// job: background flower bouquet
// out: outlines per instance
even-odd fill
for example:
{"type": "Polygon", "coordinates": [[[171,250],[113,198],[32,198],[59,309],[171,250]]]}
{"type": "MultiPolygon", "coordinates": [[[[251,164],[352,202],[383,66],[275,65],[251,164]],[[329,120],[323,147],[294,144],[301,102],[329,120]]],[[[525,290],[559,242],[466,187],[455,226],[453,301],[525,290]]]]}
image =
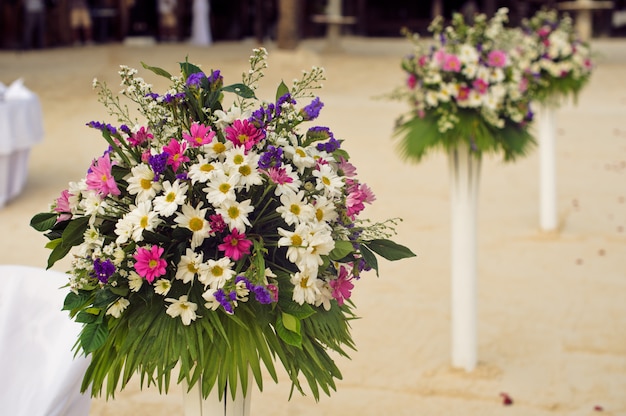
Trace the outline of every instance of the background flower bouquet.
{"type": "Polygon", "coordinates": [[[406,84],[393,92],[390,97],[409,103],[410,111],[399,118],[394,133],[401,138],[399,145],[402,156],[418,162],[429,149],[440,147],[447,150],[456,146],[459,141],[465,141],[477,152],[502,152],[506,161],[525,153],[534,140],[527,130],[533,114],[530,108],[529,79],[518,59],[520,55],[511,52],[512,35],[504,25],[507,20],[507,9],[500,9],[490,20],[483,14],[476,15],[473,24],[466,22],[461,14],[454,14],[450,25],[445,26],[442,17],[435,18],[429,28],[433,35],[432,42],[427,42],[416,35],[407,34],[414,46],[415,52],[402,60],[402,66],[407,76],[406,84]]]}
{"type": "Polygon", "coordinates": [[[322,391],[329,395],[341,375],[328,350],[346,356],[346,349],[354,349],[348,322],[355,317],[350,292],[364,270],[378,270],[377,254],[391,261],[415,255],[408,249],[391,241],[397,220],[373,223],[358,218],[366,205],[375,199],[369,187],[359,181],[346,153],[328,127],[314,126],[304,130],[301,125],[316,118],[323,105],[317,97],[299,108],[296,100],[311,96],[324,76],[319,67],[307,72],[289,88],[282,82],[272,103],[256,99],[255,88],[266,67],[266,50],[256,49],[250,59],[251,69],[243,75],[242,83],[225,86],[219,70],[204,71],[187,61],[180,64],[181,74],[173,76],[163,69],[143,65],[146,69],[171,80],[171,88],[159,95],[131,68],[121,66],[122,95],[138,105],[132,112],[104,83],[93,80],[100,99],[119,126],[94,121],[87,124],[100,131],[109,146],[89,167],[86,177],[69,185],[48,211],[34,216],[30,224],[49,238],[49,267],[69,254],[72,258],[68,294],[63,307],[83,326],[76,348],[92,356],[81,390],[113,397],[138,372],[143,383],[167,390],[175,367],[180,368],[176,383],[200,384],[203,398],[216,387],[222,397],[227,385],[234,397],[238,384],[247,392],[250,372],[261,390],[263,385],[261,363],[276,382],[275,360],[281,361],[295,388],[303,392],[299,375],[303,375],[316,399],[322,391]],[[233,102],[228,111],[223,107],[225,93],[232,93],[233,102]]]}
{"type": "Polygon", "coordinates": [[[529,19],[525,19],[519,32],[518,43],[531,74],[533,95],[541,104],[557,105],[569,96],[576,100],[580,91],[589,81],[593,68],[590,48],[588,44],[580,40],[574,29],[571,17],[567,14],[559,16],[557,11],[543,8],[529,19]]]}

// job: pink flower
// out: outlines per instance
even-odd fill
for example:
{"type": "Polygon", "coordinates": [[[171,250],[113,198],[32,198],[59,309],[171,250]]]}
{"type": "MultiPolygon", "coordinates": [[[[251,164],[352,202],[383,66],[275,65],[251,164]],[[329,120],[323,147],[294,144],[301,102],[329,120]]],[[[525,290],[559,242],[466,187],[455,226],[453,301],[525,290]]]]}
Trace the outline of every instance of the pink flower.
{"type": "Polygon", "coordinates": [[[246,236],[245,233],[239,233],[236,228],[232,230],[231,234],[225,237],[222,244],[218,245],[218,249],[225,252],[225,255],[236,261],[240,259],[245,255],[250,253],[250,248],[253,244],[252,241],[245,239],[246,236]]]}
{"type": "Polygon", "coordinates": [[[351,281],[352,279],[348,277],[348,270],[344,266],[340,266],[339,275],[337,279],[329,281],[329,284],[332,289],[332,295],[337,301],[340,306],[344,304],[344,301],[351,297],[351,291],[354,287],[351,281]]]}
{"type": "Polygon", "coordinates": [[[187,141],[191,147],[196,147],[211,143],[212,139],[215,137],[216,133],[212,130],[210,126],[205,126],[195,122],[190,126],[190,133],[183,133],[183,139],[187,141]]]}
{"type": "Polygon", "coordinates": [[[499,50],[494,50],[489,53],[488,58],[488,64],[493,67],[505,67],[507,63],[507,57],[506,52],[499,50]]]}
{"type": "Polygon", "coordinates": [[[469,94],[471,90],[469,87],[465,86],[459,86],[457,98],[458,101],[464,101],[468,99],[469,98],[469,94]]]}
{"type": "Polygon", "coordinates": [[[136,261],[134,265],[135,270],[140,276],[145,278],[149,283],[153,282],[155,278],[164,275],[166,271],[167,262],[160,257],[164,253],[164,249],[158,246],[154,245],[147,249],[143,247],[138,248],[136,253],[133,256],[136,261]]]}
{"type": "Polygon", "coordinates": [[[407,80],[407,85],[410,89],[414,89],[417,83],[417,79],[415,75],[416,74],[410,74],[407,80]]]}
{"type": "Polygon", "coordinates": [[[365,207],[364,203],[370,203],[374,201],[375,197],[372,191],[367,185],[354,182],[348,179],[346,180],[348,193],[346,200],[346,214],[352,219],[362,211],[365,207]]]}
{"type": "Polygon", "coordinates": [[[232,142],[236,146],[244,146],[246,151],[250,150],[253,146],[265,138],[264,132],[256,127],[246,119],[242,120],[237,119],[233,122],[232,126],[226,127],[224,130],[226,139],[232,142]]]}
{"type": "Polygon", "coordinates": [[[487,92],[489,85],[487,82],[480,78],[477,78],[472,84],[473,88],[478,92],[481,94],[485,94],[487,92]]]}
{"type": "Polygon", "coordinates": [[[93,162],[86,177],[87,189],[97,191],[100,195],[105,196],[110,194],[116,196],[121,194],[119,189],[111,172],[112,165],[108,152],[96,161],[93,162]]]}
{"type": "Polygon", "coordinates": [[[433,60],[440,66],[442,66],[444,64],[446,56],[447,56],[446,52],[442,49],[438,49],[433,55],[433,60]]]}
{"type": "Polygon", "coordinates": [[[67,190],[63,190],[61,194],[56,200],[56,205],[54,211],[61,214],[57,218],[57,223],[60,222],[71,219],[72,217],[71,211],[69,203],[69,197],[73,195],[67,190]]]}
{"type": "Polygon", "coordinates": [[[423,67],[428,63],[429,57],[426,55],[422,55],[418,60],[418,62],[419,66],[423,67]]]}
{"type": "Polygon", "coordinates": [[[349,162],[344,158],[340,156],[338,165],[338,169],[342,172],[344,176],[349,177],[354,177],[356,174],[356,167],[349,162]]]}
{"type": "Polygon", "coordinates": [[[265,171],[269,177],[272,182],[282,185],[288,183],[292,183],[293,179],[287,172],[285,168],[271,167],[265,171]]]}
{"type": "Polygon", "coordinates": [[[269,284],[265,286],[267,287],[266,288],[270,293],[272,298],[272,302],[278,302],[278,294],[279,290],[278,286],[277,286],[273,284],[269,284]]]}
{"type": "Polygon", "coordinates": [[[172,166],[173,171],[177,171],[181,164],[190,160],[184,153],[186,149],[186,143],[182,143],[172,138],[169,144],[163,148],[163,151],[168,154],[167,164],[172,166]]]}
{"type": "Polygon", "coordinates": [[[453,72],[460,72],[461,68],[461,63],[459,59],[456,55],[448,54],[444,57],[443,67],[442,65],[443,70],[453,72]]]}
{"type": "Polygon", "coordinates": [[[145,142],[145,141],[153,139],[153,135],[147,131],[149,130],[142,126],[141,128],[128,139],[129,143],[134,146],[137,146],[145,142]]]}

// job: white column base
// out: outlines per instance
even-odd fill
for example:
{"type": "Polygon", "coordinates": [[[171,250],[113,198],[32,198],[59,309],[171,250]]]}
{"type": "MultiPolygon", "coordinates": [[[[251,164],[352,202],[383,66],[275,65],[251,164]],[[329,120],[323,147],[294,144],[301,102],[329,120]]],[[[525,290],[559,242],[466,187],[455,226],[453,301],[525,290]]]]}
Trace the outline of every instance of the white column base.
{"type": "Polygon", "coordinates": [[[556,129],[555,116],[556,110],[554,106],[546,105],[541,105],[538,123],[538,139],[540,170],[540,226],[542,231],[552,232],[557,230],[558,226],[556,200],[556,169],[555,162],[556,156],[555,143],[556,129]]]}
{"type": "Polygon", "coordinates": [[[201,382],[196,383],[188,392],[188,387],[187,383],[183,383],[183,394],[184,416],[249,416],[251,405],[251,384],[254,378],[249,378],[248,388],[248,392],[244,394],[239,383],[237,389],[234,401],[228,386],[221,400],[220,401],[218,389],[214,388],[206,399],[202,399],[201,386],[201,382]]]}

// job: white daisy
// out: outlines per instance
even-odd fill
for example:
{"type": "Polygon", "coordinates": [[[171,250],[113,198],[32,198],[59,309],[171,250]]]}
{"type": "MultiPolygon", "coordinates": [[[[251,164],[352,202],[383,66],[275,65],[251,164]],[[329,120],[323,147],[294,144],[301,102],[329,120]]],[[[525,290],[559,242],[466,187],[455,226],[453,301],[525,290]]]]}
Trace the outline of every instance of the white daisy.
{"type": "Polygon", "coordinates": [[[152,208],[151,201],[144,201],[139,203],[131,212],[125,215],[125,218],[132,223],[133,227],[131,238],[136,242],[143,241],[143,230],[154,231],[160,222],[158,215],[152,208]]]}
{"type": "Polygon", "coordinates": [[[248,216],[254,209],[254,207],[251,203],[250,199],[240,202],[233,200],[228,200],[218,208],[215,209],[216,213],[220,214],[230,230],[236,229],[240,232],[244,232],[246,230],[246,226],[251,226],[248,216]]]}
{"type": "MultiPolygon", "coordinates": [[[[182,255],[177,267],[175,278],[184,282],[182,283],[188,283],[194,280],[195,276],[206,275],[207,271],[206,265],[203,264],[203,254],[194,252],[194,251],[188,248],[186,251],[185,255],[182,255]]],[[[199,280],[202,281],[202,280],[199,276],[199,280]]]]}
{"type": "Polygon", "coordinates": [[[160,279],[153,283],[155,293],[165,296],[170,291],[171,287],[171,281],[167,279],[160,279]]]}
{"type": "Polygon", "coordinates": [[[209,237],[210,229],[210,224],[205,218],[207,209],[201,209],[201,204],[196,208],[188,204],[184,204],[182,207],[182,213],[178,213],[174,221],[181,227],[191,230],[193,234],[192,236],[191,247],[193,249],[201,245],[205,238],[209,237]]]}
{"type": "Polygon", "coordinates": [[[145,164],[140,164],[131,168],[131,173],[125,178],[129,184],[127,188],[128,192],[132,195],[137,195],[136,200],[137,202],[144,201],[154,198],[157,192],[161,190],[161,184],[157,181],[154,180],[155,174],[149,165],[145,164]]]}
{"type": "Polygon", "coordinates": [[[217,161],[210,161],[202,155],[199,155],[197,159],[197,163],[190,166],[188,175],[192,182],[193,185],[198,182],[205,183],[209,180],[214,176],[216,172],[222,169],[221,164],[217,161]]]}
{"type": "Polygon", "coordinates": [[[154,210],[164,217],[170,217],[178,208],[178,207],[186,202],[186,194],[188,190],[187,184],[182,184],[177,178],[172,185],[168,180],[163,183],[163,194],[158,196],[154,200],[154,210]]]}
{"type": "Polygon", "coordinates": [[[213,311],[217,310],[220,306],[220,303],[216,300],[215,296],[214,296],[217,290],[218,289],[214,289],[210,288],[202,294],[202,296],[206,301],[205,305],[204,306],[208,309],[213,311]]]}
{"type": "Polygon", "coordinates": [[[298,264],[301,258],[307,254],[308,248],[308,240],[310,233],[310,229],[308,225],[304,224],[299,224],[293,232],[282,228],[276,229],[281,237],[277,243],[278,247],[287,247],[287,259],[294,264],[298,264]]]}
{"type": "Polygon", "coordinates": [[[207,193],[207,198],[209,202],[215,206],[221,205],[227,201],[234,201],[236,198],[235,189],[239,178],[232,176],[227,176],[222,172],[217,172],[210,180],[207,185],[203,190],[203,191],[207,193]]]}
{"type": "Polygon", "coordinates": [[[197,318],[196,312],[198,305],[192,302],[188,301],[188,295],[182,295],[179,299],[169,298],[164,299],[172,304],[167,307],[166,313],[173,318],[180,317],[184,325],[190,325],[192,321],[197,318]]]}
{"type": "Polygon", "coordinates": [[[128,277],[129,285],[130,290],[134,292],[138,292],[143,284],[144,280],[140,275],[133,270],[129,273],[128,277]]]}
{"type": "Polygon", "coordinates": [[[224,257],[217,260],[211,259],[207,261],[206,266],[207,273],[203,274],[203,278],[199,279],[204,285],[216,289],[222,288],[226,282],[230,280],[237,273],[231,268],[235,265],[228,257],[224,257]]]}
{"type": "Polygon", "coordinates": [[[316,280],[317,280],[316,276],[311,274],[306,270],[295,273],[291,276],[290,280],[294,287],[292,299],[296,302],[301,305],[305,303],[311,304],[315,304],[316,300],[320,293],[316,280]]]}
{"type": "Polygon", "coordinates": [[[303,173],[305,168],[311,168],[315,166],[315,160],[311,155],[307,153],[308,148],[304,148],[300,146],[289,146],[284,148],[284,152],[292,161],[297,168],[299,173],[303,173]]]}
{"type": "Polygon", "coordinates": [[[318,166],[320,168],[313,171],[313,176],[317,178],[316,190],[323,191],[325,195],[331,197],[340,194],[344,184],[342,178],[338,176],[331,166],[327,164],[318,166]]]}
{"type": "Polygon", "coordinates": [[[125,298],[119,298],[118,300],[111,304],[108,308],[106,312],[106,315],[110,315],[114,317],[115,318],[120,318],[121,315],[124,310],[129,306],[130,302],[125,298]]]}
{"type": "Polygon", "coordinates": [[[277,208],[275,212],[279,213],[288,225],[299,224],[299,223],[312,221],[315,213],[313,207],[303,200],[304,196],[304,191],[301,191],[296,194],[290,193],[281,195],[280,200],[282,205],[277,208]]]}
{"type": "Polygon", "coordinates": [[[315,198],[314,207],[314,219],[318,222],[324,222],[329,223],[337,219],[338,215],[334,204],[332,200],[330,200],[324,196],[317,195],[313,197],[315,198]]]}

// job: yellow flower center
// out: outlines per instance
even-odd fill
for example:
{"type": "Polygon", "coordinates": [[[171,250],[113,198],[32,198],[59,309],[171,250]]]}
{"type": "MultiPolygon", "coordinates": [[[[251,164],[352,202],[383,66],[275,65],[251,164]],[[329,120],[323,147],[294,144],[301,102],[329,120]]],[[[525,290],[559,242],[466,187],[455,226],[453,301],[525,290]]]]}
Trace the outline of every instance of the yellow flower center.
{"type": "Polygon", "coordinates": [[[301,246],[303,241],[302,239],[299,235],[295,234],[291,236],[291,240],[292,246],[301,246]]]}
{"type": "Polygon", "coordinates": [[[324,216],[323,210],[318,208],[317,210],[316,208],[315,216],[318,221],[323,221],[321,220],[325,217],[324,216]]]}
{"type": "Polygon", "coordinates": [[[103,174],[101,177],[102,182],[106,182],[108,179],[107,175],[103,174]]]}
{"type": "Polygon", "coordinates": [[[148,225],[148,217],[146,216],[142,216],[140,220],[140,228],[144,228],[145,229],[148,225]]]}
{"type": "Polygon", "coordinates": [[[301,148],[297,148],[295,152],[298,156],[302,157],[306,157],[306,153],[301,148]]]}
{"type": "Polygon", "coordinates": [[[208,163],[206,164],[201,165],[200,170],[204,172],[210,172],[214,170],[215,169],[213,165],[208,163]]]}
{"type": "Polygon", "coordinates": [[[238,143],[244,144],[249,138],[249,136],[245,134],[241,134],[239,136],[238,134],[237,140],[240,142],[238,143]]]}
{"type": "Polygon", "coordinates": [[[158,263],[156,259],[152,259],[148,262],[148,266],[150,269],[154,269],[158,264],[158,263]]]}
{"type": "Polygon", "coordinates": [[[308,284],[309,277],[308,276],[301,278],[300,284],[301,288],[306,289],[308,284]]]}
{"type": "Polygon", "coordinates": [[[198,217],[195,217],[189,220],[189,229],[194,232],[196,232],[202,230],[204,223],[202,219],[198,217]]]}
{"type": "Polygon", "coordinates": [[[175,201],[176,195],[174,192],[170,192],[166,195],[165,200],[166,202],[170,203],[175,201]]]}
{"type": "Polygon", "coordinates": [[[224,144],[220,142],[216,142],[213,146],[213,150],[217,153],[221,153],[225,151],[226,149],[225,145],[224,144]]]}
{"type": "Polygon", "coordinates": [[[292,204],[290,207],[290,212],[294,214],[295,215],[299,215],[301,211],[301,210],[300,206],[296,204],[292,204]]]}
{"type": "Polygon", "coordinates": [[[190,263],[187,265],[187,269],[189,272],[194,274],[198,272],[198,269],[194,263],[190,263]]]}
{"type": "Polygon", "coordinates": [[[238,170],[241,175],[243,176],[247,176],[251,174],[251,169],[249,165],[241,165],[238,170]]]}
{"type": "Polygon", "coordinates": [[[223,193],[228,193],[231,188],[231,185],[228,183],[223,183],[219,185],[218,190],[223,193]]]}
{"type": "Polygon", "coordinates": [[[228,214],[229,218],[234,219],[238,218],[240,214],[238,207],[234,206],[232,206],[228,208],[228,214]]]}
{"type": "Polygon", "coordinates": [[[222,276],[224,271],[222,267],[219,266],[215,266],[211,269],[211,273],[215,276],[220,277],[218,276],[222,276]]]}
{"type": "Polygon", "coordinates": [[[242,164],[244,161],[244,157],[242,155],[238,154],[236,155],[235,155],[233,159],[233,163],[237,165],[242,164]]]}
{"type": "Polygon", "coordinates": [[[321,180],[324,185],[329,186],[331,183],[330,179],[328,177],[324,176],[321,180]]]}
{"type": "Polygon", "coordinates": [[[140,187],[145,190],[147,190],[151,189],[152,185],[152,180],[143,178],[145,179],[143,179],[140,180],[140,187]]]}

